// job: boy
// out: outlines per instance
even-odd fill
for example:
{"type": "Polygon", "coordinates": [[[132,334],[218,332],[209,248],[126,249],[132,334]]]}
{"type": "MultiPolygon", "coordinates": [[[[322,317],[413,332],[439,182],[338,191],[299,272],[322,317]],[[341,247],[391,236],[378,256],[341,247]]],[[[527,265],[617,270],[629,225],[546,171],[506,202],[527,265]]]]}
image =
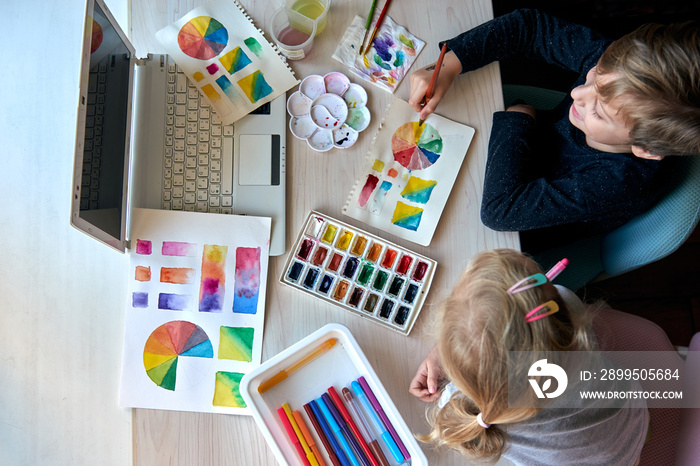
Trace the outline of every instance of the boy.
{"type": "Polygon", "coordinates": [[[433,97],[424,107],[420,105],[432,75],[431,66],[411,75],[411,94],[409,102],[424,118],[433,112],[455,78],[461,73],[476,69],[494,61],[517,55],[554,64],[581,74],[570,95],[552,112],[535,113],[531,106],[516,105],[494,115],[485,179],[481,215],[484,225],[496,230],[522,231],[523,249],[532,252],[554,245],[553,238],[568,242],[576,238],[613,230],[649,208],[664,191],[671,161],[664,156],[700,154],[700,31],[694,23],[666,26],[648,25],[614,42],[606,40],[587,28],[560,20],[534,10],[519,10],[488,22],[447,42],[448,48],[433,97]]]}

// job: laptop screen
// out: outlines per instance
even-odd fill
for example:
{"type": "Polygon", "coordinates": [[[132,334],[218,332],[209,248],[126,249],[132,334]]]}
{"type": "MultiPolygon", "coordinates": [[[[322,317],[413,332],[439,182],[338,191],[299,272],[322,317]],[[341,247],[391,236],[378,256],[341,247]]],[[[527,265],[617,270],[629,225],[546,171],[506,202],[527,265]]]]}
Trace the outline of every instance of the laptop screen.
{"type": "Polygon", "coordinates": [[[130,51],[110,22],[98,2],[94,7],[92,28],[87,31],[90,36],[90,63],[85,123],[85,131],[79,217],[85,221],[113,237],[120,238],[123,226],[124,190],[126,185],[124,182],[127,145],[127,122],[129,114],[130,51]]]}

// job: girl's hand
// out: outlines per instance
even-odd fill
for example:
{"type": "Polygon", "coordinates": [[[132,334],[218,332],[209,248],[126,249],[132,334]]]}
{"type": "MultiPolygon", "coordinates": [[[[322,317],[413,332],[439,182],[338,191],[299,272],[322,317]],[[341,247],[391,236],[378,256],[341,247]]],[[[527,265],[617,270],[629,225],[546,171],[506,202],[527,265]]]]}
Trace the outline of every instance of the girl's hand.
{"type": "Polygon", "coordinates": [[[409,392],[424,402],[433,402],[439,399],[441,393],[438,389],[440,381],[443,379],[443,370],[438,357],[437,348],[433,347],[426,357],[422,362],[419,367],[409,386],[409,392]]]}
{"type": "Polygon", "coordinates": [[[447,92],[455,78],[461,73],[462,68],[461,63],[453,52],[450,51],[445,54],[440,72],[434,89],[432,98],[425,104],[424,101],[428,87],[433,75],[435,64],[429,66],[413,73],[410,78],[411,88],[410,96],[408,103],[413,107],[415,111],[420,113],[420,118],[424,120],[435,111],[439,103],[447,92]]]}

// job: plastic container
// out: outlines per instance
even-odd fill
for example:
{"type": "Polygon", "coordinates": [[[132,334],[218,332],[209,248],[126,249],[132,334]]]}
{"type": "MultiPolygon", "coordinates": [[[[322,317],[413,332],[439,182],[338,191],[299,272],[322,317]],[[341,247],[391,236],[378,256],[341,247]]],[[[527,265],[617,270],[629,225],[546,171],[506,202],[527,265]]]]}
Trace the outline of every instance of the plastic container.
{"type": "Polygon", "coordinates": [[[278,48],[281,53],[290,60],[298,60],[302,59],[308,55],[312,49],[313,45],[314,37],[316,33],[316,22],[301,15],[290,12],[285,8],[281,8],[274,13],[270,22],[270,33],[278,48]]]}
{"type": "Polygon", "coordinates": [[[313,21],[316,25],[316,30],[314,35],[320,34],[324,29],[326,25],[328,11],[331,5],[331,0],[286,0],[286,8],[289,13],[290,17],[295,24],[297,16],[295,14],[301,15],[313,21]]]}
{"type": "MultiPolygon", "coordinates": [[[[242,396],[251,412],[256,423],[280,465],[302,465],[297,452],[290,442],[284,427],[277,414],[277,409],[287,402],[291,409],[301,412],[326,464],[331,464],[321,441],[308,419],[303,406],[311,400],[318,398],[332,385],[338,393],[360,377],[364,377],[411,458],[410,465],[421,466],[428,464],[426,457],[354,338],[346,327],[339,324],[328,324],[270,359],[243,377],[240,388],[242,396]],[[335,345],[289,375],[283,380],[262,394],[258,393],[258,388],[261,384],[302,359],[331,338],[337,339],[335,345]]],[[[385,456],[392,466],[398,464],[385,449],[385,456]]]]}

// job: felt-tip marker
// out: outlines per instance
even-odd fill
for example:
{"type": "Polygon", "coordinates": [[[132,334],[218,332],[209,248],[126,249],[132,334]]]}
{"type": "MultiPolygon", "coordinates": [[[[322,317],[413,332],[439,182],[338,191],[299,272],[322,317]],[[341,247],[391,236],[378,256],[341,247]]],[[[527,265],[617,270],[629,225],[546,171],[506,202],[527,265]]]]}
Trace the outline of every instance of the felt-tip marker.
{"type": "Polygon", "coordinates": [[[373,406],[380,418],[384,423],[391,436],[402,453],[402,454],[406,460],[411,458],[409,453],[389,419],[373,392],[371,388],[364,377],[360,376],[357,380],[363,389],[372,406],[373,406]]]}
{"type": "Polygon", "coordinates": [[[332,462],[335,464],[334,457],[335,457],[341,466],[350,466],[350,464],[337,441],[332,431],[325,420],[324,416],[315,400],[311,400],[308,404],[324,434],[325,438],[330,445],[330,448],[326,447],[332,462]]]}
{"type": "Polygon", "coordinates": [[[306,456],[306,453],[301,445],[300,441],[295,432],[284,409],[282,407],[277,409],[277,412],[291,442],[296,449],[302,462],[306,466],[311,466],[306,456]]]}
{"type": "Polygon", "coordinates": [[[368,460],[364,455],[355,437],[354,437],[347,424],[339,412],[334,402],[327,393],[323,393],[322,397],[331,414],[340,428],[343,434],[350,445],[357,458],[362,464],[364,466],[371,466],[368,460]]]}
{"type": "Polygon", "coordinates": [[[350,463],[354,466],[360,466],[360,464],[343,434],[340,428],[327,406],[323,398],[319,397],[316,401],[327,422],[337,439],[350,463]]]}
{"type": "Polygon", "coordinates": [[[379,462],[375,458],[365,439],[349,413],[337,392],[333,386],[328,388],[328,393],[335,404],[342,417],[347,424],[357,440],[358,443],[368,460],[371,466],[379,466],[379,462]]]}
{"type": "Polygon", "coordinates": [[[351,384],[352,389],[363,407],[367,416],[372,422],[390,451],[395,460],[400,463],[404,462],[404,457],[391,435],[385,427],[372,407],[361,386],[357,381],[353,381],[351,384]]]}
{"type": "Polygon", "coordinates": [[[362,435],[366,438],[370,449],[381,466],[390,466],[380,446],[376,436],[372,432],[364,416],[361,412],[360,407],[356,405],[356,401],[349,388],[342,388],[342,394],[345,399],[352,414],[356,420],[356,424],[362,435]]]}

